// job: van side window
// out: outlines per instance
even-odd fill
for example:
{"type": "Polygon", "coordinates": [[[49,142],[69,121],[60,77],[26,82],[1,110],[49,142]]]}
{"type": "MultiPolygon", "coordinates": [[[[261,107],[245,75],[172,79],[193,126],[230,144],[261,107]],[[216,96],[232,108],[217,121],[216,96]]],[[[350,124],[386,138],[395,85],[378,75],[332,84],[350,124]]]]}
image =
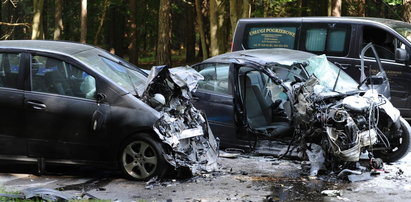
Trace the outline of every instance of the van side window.
{"type": "Polygon", "coordinates": [[[303,45],[302,49],[306,51],[313,52],[319,54],[323,54],[339,56],[346,55],[348,52],[348,38],[350,34],[350,26],[346,25],[326,24],[328,25],[313,25],[309,24],[303,27],[303,45]]]}
{"type": "Polygon", "coordinates": [[[245,40],[243,45],[245,49],[273,48],[282,48],[297,49],[297,43],[296,41],[298,25],[288,24],[262,24],[258,25],[254,24],[250,24],[252,25],[247,26],[245,30],[244,36],[245,40]]]}
{"type": "Polygon", "coordinates": [[[205,64],[207,65],[202,65],[194,68],[204,77],[204,80],[199,81],[198,84],[198,88],[201,89],[212,91],[219,93],[230,94],[228,85],[229,83],[228,76],[229,78],[229,64],[205,64]]]}
{"type": "MultiPolygon", "coordinates": [[[[395,49],[397,45],[398,44],[396,44],[398,40],[391,34],[381,29],[374,27],[368,26],[364,26],[363,31],[363,39],[362,48],[366,45],[371,42],[374,46],[380,58],[385,59],[391,60],[395,60],[395,49]]],[[[371,48],[365,54],[365,56],[372,57],[374,57],[374,53],[373,55],[371,48]]]]}
{"type": "Polygon", "coordinates": [[[18,75],[20,68],[20,54],[4,53],[0,53],[0,87],[17,88],[17,81],[18,75]]]}

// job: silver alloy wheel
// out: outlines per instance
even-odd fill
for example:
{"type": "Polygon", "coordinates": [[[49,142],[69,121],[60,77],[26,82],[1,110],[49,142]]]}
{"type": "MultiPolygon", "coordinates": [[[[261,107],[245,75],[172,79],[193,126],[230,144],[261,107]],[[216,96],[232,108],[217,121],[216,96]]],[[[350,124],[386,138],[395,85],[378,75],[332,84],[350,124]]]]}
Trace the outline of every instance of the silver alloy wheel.
{"type": "Polygon", "coordinates": [[[131,176],[136,179],[142,179],[146,178],[151,175],[155,172],[158,164],[158,159],[156,153],[154,149],[151,145],[146,142],[137,140],[139,141],[134,141],[128,144],[124,149],[122,155],[122,164],[126,172],[131,176]]]}

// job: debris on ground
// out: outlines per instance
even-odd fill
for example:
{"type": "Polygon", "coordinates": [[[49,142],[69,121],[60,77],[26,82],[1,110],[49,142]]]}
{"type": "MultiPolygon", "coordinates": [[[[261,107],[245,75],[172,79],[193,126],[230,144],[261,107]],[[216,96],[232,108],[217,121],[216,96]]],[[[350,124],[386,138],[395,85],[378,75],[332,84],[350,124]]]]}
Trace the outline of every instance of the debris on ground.
{"type": "Polygon", "coordinates": [[[321,194],[324,195],[332,197],[342,196],[342,194],[341,190],[325,190],[321,191],[321,194]]]}
{"type": "Polygon", "coordinates": [[[14,201],[19,199],[24,200],[30,199],[46,201],[68,201],[77,199],[77,198],[73,196],[54,189],[44,188],[39,187],[35,188],[28,188],[24,190],[22,190],[20,194],[0,194],[0,197],[4,197],[11,201],[14,201]]]}

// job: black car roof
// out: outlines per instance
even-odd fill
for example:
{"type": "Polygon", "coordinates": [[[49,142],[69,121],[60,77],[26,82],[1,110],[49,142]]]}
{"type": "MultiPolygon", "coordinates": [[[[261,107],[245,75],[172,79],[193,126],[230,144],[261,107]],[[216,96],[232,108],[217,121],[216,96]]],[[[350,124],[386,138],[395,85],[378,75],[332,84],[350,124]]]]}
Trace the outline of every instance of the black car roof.
{"type": "Polygon", "coordinates": [[[256,62],[262,64],[271,63],[290,64],[293,62],[307,59],[310,57],[315,56],[314,54],[302,51],[280,48],[274,49],[253,49],[240,51],[230,52],[220,55],[213,57],[203,61],[202,63],[243,63],[247,61],[251,61],[256,62]]]}
{"type": "Polygon", "coordinates": [[[59,53],[64,54],[72,55],[76,53],[92,49],[97,49],[96,47],[89,45],[79,43],[62,41],[35,40],[2,40],[4,41],[0,41],[0,48],[21,49],[25,49],[42,51],[59,53]]]}

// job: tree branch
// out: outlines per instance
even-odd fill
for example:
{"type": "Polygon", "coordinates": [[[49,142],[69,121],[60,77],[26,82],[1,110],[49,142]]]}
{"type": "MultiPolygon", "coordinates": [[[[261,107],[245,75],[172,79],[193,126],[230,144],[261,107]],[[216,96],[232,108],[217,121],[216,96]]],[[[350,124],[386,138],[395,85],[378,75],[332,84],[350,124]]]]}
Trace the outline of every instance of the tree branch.
{"type": "Polygon", "coordinates": [[[9,26],[24,26],[28,28],[31,28],[31,24],[29,23],[14,23],[0,22],[0,25],[9,26]]]}

